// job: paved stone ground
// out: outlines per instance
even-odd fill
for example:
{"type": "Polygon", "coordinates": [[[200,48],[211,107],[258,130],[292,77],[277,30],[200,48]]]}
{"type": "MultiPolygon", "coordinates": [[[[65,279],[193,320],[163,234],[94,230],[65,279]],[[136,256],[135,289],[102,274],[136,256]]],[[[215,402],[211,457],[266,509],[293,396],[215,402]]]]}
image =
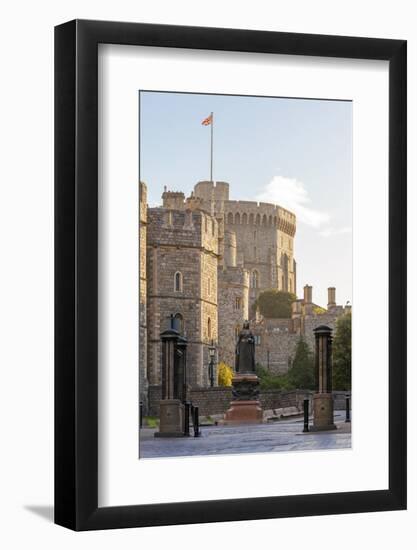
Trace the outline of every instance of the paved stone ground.
{"type": "Polygon", "coordinates": [[[306,451],[325,449],[339,449],[351,447],[351,425],[344,422],[345,417],[343,411],[335,411],[336,430],[325,432],[314,432],[302,433],[303,427],[303,419],[299,417],[291,419],[257,425],[223,426],[201,426],[201,435],[198,439],[194,437],[180,438],[154,438],[155,429],[145,428],[140,429],[140,458],[147,458],[228,454],[306,451]]]}

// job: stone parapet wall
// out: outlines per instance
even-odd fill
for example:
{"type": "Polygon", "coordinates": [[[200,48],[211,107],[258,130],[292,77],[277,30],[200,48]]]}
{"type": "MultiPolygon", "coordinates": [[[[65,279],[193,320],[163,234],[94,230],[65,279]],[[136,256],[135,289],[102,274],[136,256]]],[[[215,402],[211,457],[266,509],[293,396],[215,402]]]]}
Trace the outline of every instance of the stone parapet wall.
{"type": "MultiPolygon", "coordinates": [[[[211,388],[191,388],[188,393],[188,398],[194,405],[199,407],[199,412],[200,416],[205,416],[223,414],[229,409],[232,398],[232,391],[231,387],[215,387],[211,388]]],[[[302,413],[304,399],[308,398],[311,405],[314,392],[309,390],[298,390],[284,391],[272,389],[270,390],[261,390],[259,400],[263,410],[271,410],[289,407],[296,407],[302,413]]],[[[161,386],[149,386],[149,409],[148,414],[155,416],[159,416],[159,401],[161,397],[161,386]]],[[[334,391],[334,410],[345,410],[346,402],[346,392],[334,391]]]]}

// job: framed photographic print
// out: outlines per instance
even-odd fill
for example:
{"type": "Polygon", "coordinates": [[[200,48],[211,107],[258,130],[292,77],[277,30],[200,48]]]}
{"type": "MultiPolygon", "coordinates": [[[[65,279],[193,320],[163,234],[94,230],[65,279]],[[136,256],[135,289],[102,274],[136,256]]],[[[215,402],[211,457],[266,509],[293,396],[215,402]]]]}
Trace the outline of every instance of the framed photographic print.
{"type": "Polygon", "coordinates": [[[55,522],[79,531],[83,530],[392,510],[406,508],[406,41],[78,20],[55,27],[56,338],[55,343],[55,522]]]}

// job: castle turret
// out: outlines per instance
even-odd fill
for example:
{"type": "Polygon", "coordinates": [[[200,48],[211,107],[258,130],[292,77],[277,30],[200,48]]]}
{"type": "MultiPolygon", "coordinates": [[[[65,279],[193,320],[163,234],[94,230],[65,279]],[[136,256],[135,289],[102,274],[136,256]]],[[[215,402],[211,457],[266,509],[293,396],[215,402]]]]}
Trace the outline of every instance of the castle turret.
{"type": "Polygon", "coordinates": [[[165,185],[164,189],[164,193],[162,194],[163,206],[164,208],[176,210],[183,210],[185,207],[185,196],[183,192],[178,192],[168,191],[165,185]]]}
{"type": "Polygon", "coordinates": [[[236,267],[237,263],[236,248],[236,233],[231,231],[226,231],[224,235],[224,265],[227,267],[236,267]]]}
{"type": "Polygon", "coordinates": [[[200,198],[206,201],[224,201],[229,200],[229,184],[225,182],[199,181],[194,187],[194,192],[195,196],[200,198]]]}

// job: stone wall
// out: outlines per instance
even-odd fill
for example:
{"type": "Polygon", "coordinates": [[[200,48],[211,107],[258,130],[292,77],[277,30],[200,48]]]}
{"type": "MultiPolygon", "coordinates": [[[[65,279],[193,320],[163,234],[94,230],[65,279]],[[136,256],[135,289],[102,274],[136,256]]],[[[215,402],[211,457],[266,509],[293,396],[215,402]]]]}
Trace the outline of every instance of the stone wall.
{"type": "Polygon", "coordinates": [[[229,267],[226,269],[219,266],[218,275],[218,284],[219,288],[218,297],[219,338],[218,343],[218,363],[224,362],[234,368],[235,356],[235,350],[237,333],[241,330],[243,323],[248,317],[248,309],[249,273],[243,267],[229,267]]]}
{"type": "MultiPolygon", "coordinates": [[[[199,407],[199,412],[200,416],[206,416],[223,414],[229,409],[232,398],[232,391],[230,387],[211,387],[207,388],[192,388],[188,394],[188,398],[194,405],[199,407]]],[[[271,389],[272,390],[261,390],[259,399],[263,410],[272,410],[287,407],[297,407],[301,413],[303,409],[303,402],[307,397],[312,403],[313,392],[308,390],[301,390],[283,391],[271,389]]],[[[160,386],[149,386],[149,399],[150,405],[149,414],[153,416],[159,416],[159,402],[161,395],[161,390],[160,386]]],[[[335,410],[345,410],[346,402],[346,392],[333,392],[335,410]]]]}
{"type": "Polygon", "coordinates": [[[147,221],[147,189],[145,183],[141,182],[139,184],[139,389],[140,399],[144,404],[145,410],[147,405],[148,376],[147,369],[147,288],[146,261],[147,221]]]}
{"type": "Polygon", "coordinates": [[[189,366],[189,379],[191,384],[205,386],[208,382],[207,377],[208,347],[212,339],[216,344],[218,339],[217,294],[218,235],[218,225],[216,219],[202,211],[182,210],[175,210],[164,208],[148,208],[147,242],[147,283],[148,287],[147,304],[148,326],[148,366],[149,380],[151,384],[160,384],[161,356],[160,333],[168,327],[170,314],[180,318],[181,330],[188,340],[187,356],[189,366]],[[176,288],[175,275],[179,274],[181,284],[176,288]]]}
{"type": "Polygon", "coordinates": [[[344,314],[344,309],[338,306],[330,311],[319,314],[314,313],[294,319],[273,319],[261,318],[257,321],[252,323],[251,327],[253,332],[256,337],[256,362],[265,368],[269,369],[273,374],[282,374],[287,372],[295,355],[296,346],[302,336],[308,345],[313,354],[315,351],[315,342],[314,329],[320,325],[326,325],[335,331],[337,318],[344,314]]]}

